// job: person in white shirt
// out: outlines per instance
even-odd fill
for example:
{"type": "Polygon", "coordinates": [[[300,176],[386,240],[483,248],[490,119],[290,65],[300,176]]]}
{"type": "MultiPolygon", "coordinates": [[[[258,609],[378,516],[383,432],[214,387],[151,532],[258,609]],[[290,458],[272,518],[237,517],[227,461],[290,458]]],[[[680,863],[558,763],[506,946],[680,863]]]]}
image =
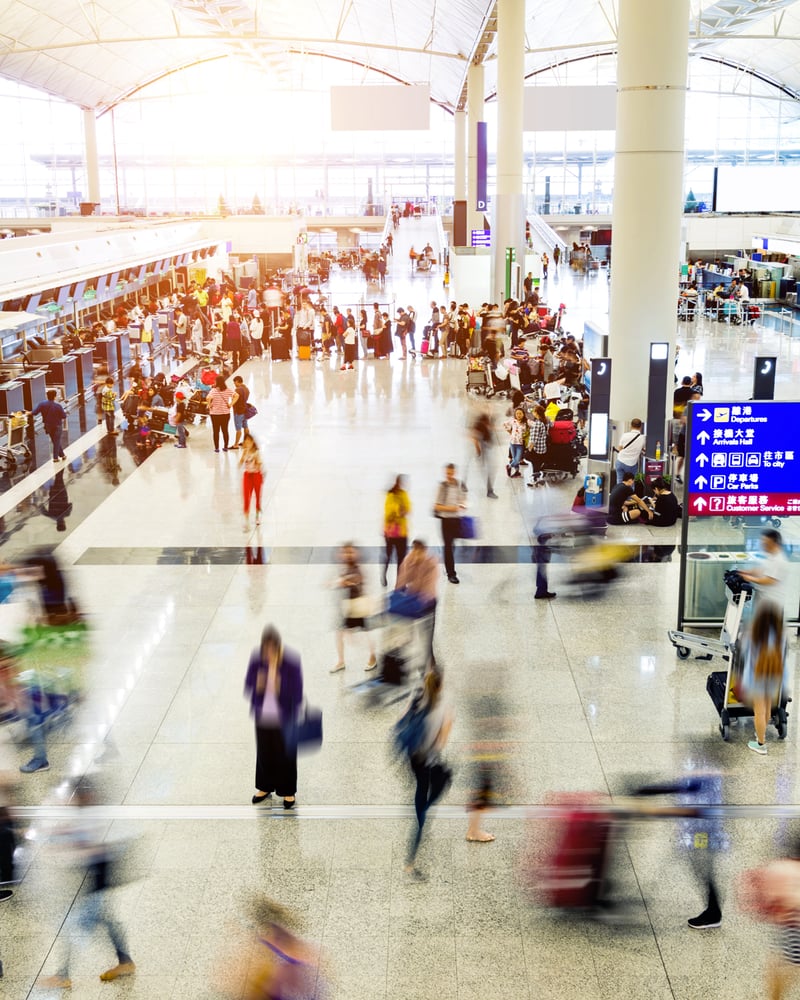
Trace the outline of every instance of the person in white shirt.
{"type": "Polygon", "coordinates": [[[621,483],[624,473],[629,472],[635,475],[638,470],[638,464],[645,445],[645,438],[643,432],[643,421],[635,417],[631,422],[631,429],[621,436],[618,447],[614,449],[617,453],[615,466],[617,481],[621,483]]]}
{"type": "Polygon", "coordinates": [[[264,325],[259,312],[255,311],[252,315],[249,328],[249,334],[251,341],[251,348],[253,356],[262,357],[262,342],[264,325]]]}
{"type": "Polygon", "coordinates": [[[771,603],[777,606],[783,614],[785,606],[788,576],[790,565],[785,552],[780,532],[773,528],[767,528],[761,532],[761,545],[766,557],[760,561],[758,570],[748,571],[740,571],[740,577],[756,586],[756,605],[771,603]]]}

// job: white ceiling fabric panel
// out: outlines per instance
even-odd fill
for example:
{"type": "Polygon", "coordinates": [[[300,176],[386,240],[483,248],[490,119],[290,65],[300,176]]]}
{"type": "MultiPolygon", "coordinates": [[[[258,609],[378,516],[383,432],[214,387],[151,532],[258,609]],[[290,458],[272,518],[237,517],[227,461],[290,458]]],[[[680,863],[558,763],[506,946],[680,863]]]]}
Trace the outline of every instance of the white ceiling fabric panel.
{"type": "MultiPolygon", "coordinates": [[[[494,10],[494,0],[93,0],[0,0],[0,75],[101,112],[162,75],[205,60],[226,57],[245,60],[275,75],[277,59],[317,53],[365,66],[365,82],[376,83],[370,69],[393,81],[430,84],[432,100],[453,109],[461,94],[469,61],[481,40],[486,21],[494,10]]],[[[800,0],[691,0],[692,49],[749,67],[800,92],[800,0]]],[[[615,48],[618,0],[528,0],[526,27],[526,73],[615,48]]],[[[494,93],[496,74],[493,44],[489,44],[486,62],[486,93],[494,93]]]]}

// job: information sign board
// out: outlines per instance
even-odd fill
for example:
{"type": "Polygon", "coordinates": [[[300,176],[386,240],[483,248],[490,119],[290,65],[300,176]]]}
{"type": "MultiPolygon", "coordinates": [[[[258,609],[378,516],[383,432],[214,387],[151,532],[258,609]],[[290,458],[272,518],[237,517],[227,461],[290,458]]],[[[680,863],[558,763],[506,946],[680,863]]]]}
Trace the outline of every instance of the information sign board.
{"type": "Polygon", "coordinates": [[[491,230],[471,230],[471,245],[474,247],[491,247],[491,230]]]}
{"type": "Polygon", "coordinates": [[[699,402],[689,404],[687,501],[688,513],[693,516],[758,515],[779,516],[800,515],[800,402],[753,401],[745,402],[699,402]]]}

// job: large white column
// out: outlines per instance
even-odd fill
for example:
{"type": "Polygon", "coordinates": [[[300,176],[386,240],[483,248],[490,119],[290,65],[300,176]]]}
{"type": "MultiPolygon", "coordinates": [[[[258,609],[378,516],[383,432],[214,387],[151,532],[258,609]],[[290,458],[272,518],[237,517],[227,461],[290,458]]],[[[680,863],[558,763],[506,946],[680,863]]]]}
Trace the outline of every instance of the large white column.
{"type": "Polygon", "coordinates": [[[90,109],[83,109],[84,153],[87,182],[87,191],[83,199],[84,201],[99,204],[101,200],[100,195],[100,183],[96,128],[96,120],[94,111],[90,109]]]}
{"type": "Polygon", "coordinates": [[[671,358],[674,352],[683,192],[684,132],[690,11],[688,0],[620,0],[619,13],[617,80],[618,84],[609,338],[612,361],[611,414],[617,426],[637,416],[646,420],[650,342],[669,342],[671,358]]]}
{"type": "Polygon", "coordinates": [[[523,119],[526,0],[498,0],[497,11],[497,118],[496,189],[493,206],[492,244],[493,252],[492,287],[496,302],[502,302],[504,296],[506,248],[513,247],[516,252],[516,262],[524,268],[525,223],[523,184],[523,119]]]}
{"type": "Polygon", "coordinates": [[[456,111],[454,115],[454,197],[456,201],[465,201],[467,196],[466,129],[466,111],[456,111]]]}
{"type": "Polygon", "coordinates": [[[468,125],[467,204],[467,229],[468,241],[472,230],[482,230],[484,226],[484,213],[477,210],[477,123],[484,121],[484,64],[473,64],[468,68],[467,85],[468,92],[467,109],[468,125]]]}

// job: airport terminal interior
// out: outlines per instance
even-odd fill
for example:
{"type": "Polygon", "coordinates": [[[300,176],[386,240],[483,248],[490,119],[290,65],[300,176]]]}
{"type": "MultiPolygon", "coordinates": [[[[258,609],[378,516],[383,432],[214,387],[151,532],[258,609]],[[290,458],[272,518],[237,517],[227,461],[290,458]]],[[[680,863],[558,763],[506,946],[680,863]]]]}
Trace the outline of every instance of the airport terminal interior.
{"type": "MultiPolygon", "coordinates": [[[[12,897],[0,899],[0,1000],[32,997],[295,1000],[584,1000],[761,996],[776,928],[749,904],[747,873],[788,852],[799,818],[797,716],[790,702],[786,739],[768,726],[766,755],[752,754],[753,720],[742,717],[724,738],[705,681],[725,660],[679,655],[667,632],[677,627],[685,547],[729,555],[688,573],[685,599],[707,614],[703,587],[724,598],[723,569],[754,566],[763,524],[759,518],[687,518],[673,526],[613,525],[585,544],[570,527],[573,501],[589,467],[535,486],[506,474],[510,393],[468,394],[465,359],[401,356],[396,344],[390,359],[362,358],[345,370],[340,355],[281,361],[252,356],[238,370],[258,411],[248,422],[264,461],[263,517],[243,527],[240,451],[215,451],[209,421],[194,419],[184,456],[169,438],[143,456],[134,433],[109,435],[87,391],[68,406],[65,462],[53,463],[41,425],[31,427],[31,461],[8,464],[0,476],[0,558],[11,567],[42,551],[54,554],[89,627],[86,655],[79,658],[80,696],[46,732],[49,769],[20,774],[31,755],[24,719],[0,727],[1,786],[19,835],[12,897]],[[391,592],[396,566],[382,586],[384,498],[398,474],[407,477],[411,537],[424,539],[440,559],[441,527],[432,506],[449,462],[467,488],[466,511],[478,522],[477,538],[456,544],[457,586],[440,573],[433,649],[454,724],[445,751],[453,782],[428,819],[414,872],[405,865],[414,819],[414,780],[391,735],[427,663],[423,638],[412,622],[390,617],[346,637],[345,669],[335,673],[341,545],[358,545],[368,596],[391,592]],[[244,684],[249,659],[269,623],[301,658],[306,703],[323,712],[323,744],[299,757],[296,804],[288,810],[279,796],[254,805],[255,740],[244,684]],[[608,840],[602,906],[587,910],[548,905],[542,882],[564,803],[593,805],[608,840]],[[102,894],[123,932],[135,973],[100,981],[116,958],[109,937],[88,922],[87,857],[99,841],[108,844],[114,878],[102,894]],[[266,930],[252,916],[259,898],[279,905],[293,934],[267,946],[284,979],[253,985],[264,966],[266,930]],[[468,431],[480,412],[494,420],[491,498],[468,431]],[[410,664],[407,684],[380,685],[367,665],[399,646],[410,664]],[[537,600],[536,540],[545,525],[558,525],[547,571],[550,600],[537,600]],[[699,932],[686,924],[705,909],[710,867],[721,898],[721,925],[699,932]],[[632,796],[638,786],[700,779],[707,795],[632,796]],[[480,825],[494,840],[468,839],[469,809],[489,774],[480,825]],[[92,789],[91,842],[74,837],[81,790],[92,789]],[[733,807],[711,823],[675,811],[701,803],[733,807]],[[602,558],[610,572],[587,583],[584,559],[602,558]],[[69,990],[57,983],[70,941],[69,990]]],[[[388,200],[425,205],[394,224],[382,210],[367,245],[394,237],[383,284],[335,263],[315,293],[343,310],[416,308],[418,342],[432,302],[466,301],[475,310],[489,293],[449,286],[440,219],[446,197],[423,198],[417,168],[402,168],[388,200]],[[436,266],[421,271],[408,256],[430,242],[436,266]]],[[[794,401],[800,376],[800,328],[789,300],[762,303],[759,318],[671,315],[675,379],[702,372],[705,402],[751,400],[755,356],[776,359],[775,401],[794,401]]],[[[614,266],[572,267],[568,247],[558,264],[548,243],[535,256],[539,295],[580,341],[588,324],[608,329],[614,266]]],[[[726,43],[796,51],[800,3],[708,3],[692,0],[692,46],[702,51],[702,24],[726,43]]],[[[238,5],[149,0],[141,7],[142,81],[168,55],[170,14],[214,17],[213,42],[234,36],[238,5]]],[[[86,53],[115,51],[101,12],[122,18],[122,4],[105,0],[74,77],[67,57],[49,84],[0,51],[0,76],[85,105],[92,73],[86,53]]],[[[533,27],[565,17],[561,32],[594,29],[592,53],[607,60],[601,41],[616,30],[617,3],[528,0],[529,58],[536,62],[533,27]]],[[[14,247],[62,239],[47,216],[5,217],[14,247]]],[[[800,599],[798,519],[784,516],[779,524],[791,563],[785,610],[796,620],[800,599]]],[[[418,81],[460,34],[456,25],[427,58],[419,41],[400,80],[418,81]]],[[[26,614],[33,587],[22,582],[0,608],[4,641],[26,614]]],[[[448,0],[448,15],[474,21],[473,49],[496,5],[448,0]]],[[[205,365],[166,350],[152,368],[193,380],[205,365]]],[[[318,5],[324,33],[345,32],[348,15],[318,5]]],[[[187,57],[209,56],[199,29],[181,38],[187,57]]],[[[789,697],[795,696],[796,633],[788,630],[789,697]]],[[[26,25],[21,2],[0,4],[11,28],[26,25]]],[[[791,65],[776,101],[797,109],[791,65]]],[[[301,31],[285,5],[273,5],[282,32],[301,31]]],[[[365,0],[355,0],[363,33],[377,32],[365,0]]],[[[408,17],[418,7],[406,1],[376,6],[408,17]]],[[[239,39],[236,58],[255,60],[258,47],[239,39]]],[[[551,23],[552,48],[577,53],[551,23]]],[[[224,270],[243,275],[234,245],[224,270]]],[[[85,233],[107,221],[99,215],[79,220],[85,233]]],[[[750,235],[770,233],[769,217],[759,217],[750,235]]],[[[554,234],[580,231],[561,215],[554,234]]],[[[34,203],[7,188],[1,202],[34,203]]],[[[675,302],[686,282],[675,260],[675,302]]],[[[103,181],[101,201],[114,204],[114,190],[103,181]]],[[[605,181],[594,157],[593,191],[605,181]]],[[[677,473],[665,439],[665,472],[677,473]]],[[[364,201],[356,185],[341,203],[364,201]]],[[[563,202],[578,197],[564,178],[563,202]]],[[[369,222],[353,211],[349,230],[369,222]]]]}

